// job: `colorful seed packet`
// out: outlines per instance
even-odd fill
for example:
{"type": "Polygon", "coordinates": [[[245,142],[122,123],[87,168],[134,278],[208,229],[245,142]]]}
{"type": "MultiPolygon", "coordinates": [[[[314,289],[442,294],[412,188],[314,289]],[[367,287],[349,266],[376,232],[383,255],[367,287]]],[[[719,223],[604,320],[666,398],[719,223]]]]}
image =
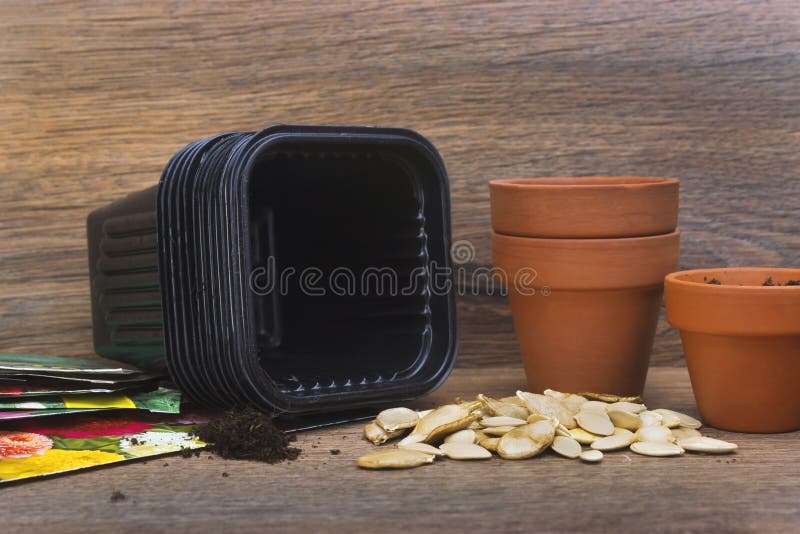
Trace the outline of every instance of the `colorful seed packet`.
{"type": "Polygon", "coordinates": [[[192,435],[197,423],[207,421],[206,416],[149,414],[138,412],[114,412],[70,415],[61,418],[17,423],[14,429],[0,428],[0,484],[27,479],[33,479],[85,469],[205,447],[205,443],[192,435]]]}
{"type": "Polygon", "coordinates": [[[88,358],[6,353],[0,353],[0,375],[3,370],[12,372],[27,371],[37,372],[46,371],[57,373],[93,373],[114,375],[141,374],[141,370],[120,362],[107,360],[97,357],[88,358]]]}
{"type": "Polygon", "coordinates": [[[86,409],[96,409],[121,408],[147,410],[152,412],[176,414],[180,412],[180,393],[175,390],[163,387],[149,392],[140,392],[125,394],[120,393],[110,394],[68,395],[49,397],[40,397],[28,399],[4,399],[0,396],[0,411],[21,410],[86,409]]]}

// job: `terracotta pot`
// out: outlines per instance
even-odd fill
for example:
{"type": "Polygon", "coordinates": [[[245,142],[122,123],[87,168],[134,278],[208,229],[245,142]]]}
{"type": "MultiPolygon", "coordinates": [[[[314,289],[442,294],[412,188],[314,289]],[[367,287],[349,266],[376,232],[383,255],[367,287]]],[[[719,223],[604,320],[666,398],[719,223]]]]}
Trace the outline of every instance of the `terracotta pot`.
{"type": "Polygon", "coordinates": [[[613,239],[546,239],[506,236],[494,232],[492,238],[494,267],[506,278],[515,331],[519,342],[530,391],[542,392],[546,387],[569,392],[592,391],[631,395],[641,394],[643,390],[663,292],[663,277],[677,267],[679,251],[679,231],[657,236],[613,239]]]}
{"type": "Polygon", "coordinates": [[[492,211],[492,224],[494,231],[503,234],[530,237],[572,238],[611,238],[655,235],[673,232],[677,227],[679,180],[667,178],[627,177],[575,177],[571,178],[539,178],[494,180],[489,182],[492,211]]]}
{"type": "Polygon", "coordinates": [[[685,271],[669,274],[665,280],[667,318],[669,323],[680,330],[687,363],[696,400],[703,419],[709,424],[722,429],[745,432],[780,432],[800,429],[800,286],[777,285],[768,287],[762,285],[770,276],[776,285],[800,279],[800,269],[754,268],[721,268],[685,271]],[[715,278],[721,285],[709,284],[715,278]]]}

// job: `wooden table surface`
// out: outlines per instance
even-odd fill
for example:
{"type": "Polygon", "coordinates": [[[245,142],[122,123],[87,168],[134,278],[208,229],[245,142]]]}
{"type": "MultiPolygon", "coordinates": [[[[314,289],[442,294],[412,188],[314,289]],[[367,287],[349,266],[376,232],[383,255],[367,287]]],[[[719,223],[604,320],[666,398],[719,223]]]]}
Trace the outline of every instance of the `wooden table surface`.
{"type": "MultiPolygon", "coordinates": [[[[327,2],[183,1],[149,3],[3,0],[0,13],[0,350],[80,355],[92,352],[84,219],[91,210],[155,183],[170,155],[190,141],[222,131],[255,129],[271,123],[364,124],[412,127],[431,139],[441,152],[451,177],[454,239],[471,241],[476,253],[467,266],[476,268],[490,264],[488,179],[501,177],[603,174],[673,176],[681,178],[682,268],[734,265],[800,265],[800,4],[794,0],[748,1],[537,0],[529,2],[332,0],[327,2]]],[[[201,459],[152,462],[16,487],[0,492],[0,525],[42,525],[76,531],[84,521],[100,528],[127,518],[157,530],[188,527],[273,525],[370,529],[514,525],[522,529],[724,528],[777,530],[798,523],[798,436],[735,437],[743,446],[736,463],[697,457],[663,460],[610,458],[600,466],[585,466],[549,457],[531,463],[441,464],[407,473],[362,473],[353,468],[353,457],[366,448],[352,428],[304,435],[305,456],[293,465],[256,466],[201,459]],[[131,495],[130,501],[109,505],[107,495],[118,485],[131,495]],[[344,451],[339,457],[326,453],[333,445],[344,451]]],[[[461,348],[456,375],[436,397],[514,388],[520,380],[518,355],[505,300],[479,293],[459,298],[461,348]]],[[[655,402],[693,410],[678,336],[662,319],[654,352],[650,394],[655,402]]]]}
{"type": "MultiPolygon", "coordinates": [[[[355,458],[377,448],[363,439],[361,422],[298,434],[302,455],[294,462],[273,465],[222,460],[205,454],[193,458],[168,457],[1,489],[3,531],[116,531],[123,525],[136,532],[210,531],[216,529],[259,531],[263,530],[404,532],[431,531],[558,531],[562,532],[631,531],[794,531],[800,524],[800,434],[748,435],[705,429],[707,435],[737,442],[740,448],[735,454],[722,456],[690,454],[675,458],[642,457],[628,451],[607,454],[601,464],[586,464],[549,453],[529,460],[437,461],[432,465],[404,471],[368,471],[356,467],[355,458]],[[126,495],[125,501],[108,502],[115,488],[126,495]]],[[[511,394],[525,383],[521,369],[511,368],[457,369],[441,389],[414,405],[421,408],[451,402],[455,396],[470,397],[479,392],[497,396],[511,394]]],[[[697,416],[686,369],[663,367],[652,369],[644,397],[650,408],[668,407],[697,416]]]]}

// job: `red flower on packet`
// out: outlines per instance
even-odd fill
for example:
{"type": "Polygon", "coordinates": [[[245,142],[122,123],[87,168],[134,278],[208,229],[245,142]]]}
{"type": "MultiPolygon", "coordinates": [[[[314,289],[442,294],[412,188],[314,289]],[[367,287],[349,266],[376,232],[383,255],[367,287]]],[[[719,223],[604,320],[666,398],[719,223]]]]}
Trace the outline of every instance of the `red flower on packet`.
{"type": "Polygon", "coordinates": [[[76,439],[84,439],[98,437],[119,436],[139,433],[150,429],[153,425],[145,421],[120,418],[108,418],[110,419],[91,420],[83,422],[77,422],[73,420],[68,420],[48,426],[39,426],[35,423],[26,426],[26,430],[32,432],[76,439]]]}
{"type": "Polygon", "coordinates": [[[25,458],[35,454],[40,455],[52,447],[53,443],[48,437],[36,433],[24,432],[0,432],[0,458],[25,458]]]}

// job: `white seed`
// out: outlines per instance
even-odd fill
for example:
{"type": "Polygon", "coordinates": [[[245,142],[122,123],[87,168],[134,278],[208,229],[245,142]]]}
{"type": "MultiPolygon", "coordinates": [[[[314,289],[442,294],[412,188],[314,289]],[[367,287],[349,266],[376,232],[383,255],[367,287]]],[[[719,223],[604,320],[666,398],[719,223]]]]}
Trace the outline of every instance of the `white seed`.
{"type": "Polygon", "coordinates": [[[478,445],[492,452],[496,452],[501,438],[499,437],[487,437],[478,441],[478,445]]]}
{"type": "Polygon", "coordinates": [[[549,389],[546,389],[543,394],[557,400],[569,411],[574,415],[579,412],[583,404],[587,402],[586,398],[579,395],[564,393],[549,389]]]}
{"type": "MultiPolygon", "coordinates": [[[[527,408],[516,403],[506,402],[501,400],[497,400],[479,393],[477,398],[484,403],[487,411],[494,416],[505,416],[525,420],[529,414],[527,408]]],[[[514,401],[519,401],[519,399],[513,396],[514,401]]]]}
{"type": "Polygon", "coordinates": [[[575,416],[575,419],[578,425],[585,430],[594,434],[604,436],[612,435],[614,431],[614,425],[608,415],[594,412],[584,412],[582,411],[575,416]]]}
{"type": "Polygon", "coordinates": [[[479,421],[483,427],[517,426],[520,426],[526,424],[526,420],[512,417],[504,416],[495,416],[491,417],[485,417],[479,421]]]}
{"type": "Polygon", "coordinates": [[[426,416],[432,412],[433,412],[433,409],[427,409],[429,410],[418,411],[417,413],[419,418],[421,419],[421,418],[426,416]]]}
{"type": "Polygon", "coordinates": [[[669,410],[661,409],[657,409],[653,411],[658,414],[662,416],[661,424],[669,428],[675,428],[681,425],[680,420],[675,413],[669,410]]]}
{"type": "Polygon", "coordinates": [[[587,412],[602,413],[606,413],[608,408],[608,404],[604,402],[595,400],[590,400],[583,404],[580,411],[587,412]]]}
{"type": "Polygon", "coordinates": [[[420,434],[426,437],[433,431],[439,427],[462,419],[469,415],[469,411],[457,405],[452,404],[445,405],[435,409],[430,413],[420,419],[411,434],[420,434]]]}
{"type": "Polygon", "coordinates": [[[736,444],[708,437],[690,437],[678,441],[678,445],[687,450],[695,452],[701,452],[721,454],[728,453],[735,451],[738,447],[736,444]]]}
{"type": "Polygon", "coordinates": [[[399,437],[405,430],[401,430],[390,432],[386,431],[373,421],[364,426],[364,437],[376,445],[381,445],[393,438],[399,437]]]}
{"type": "Polygon", "coordinates": [[[509,426],[504,426],[500,427],[487,427],[482,430],[485,434],[496,436],[502,436],[517,427],[509,426]]]}
{"type": "Polygon", "coordinates": [[[702,435],[699,431],[695,429],[682,427],[671,429],[673,436],[679,441],[683,439],[695,437],[701,437],[702,435]]]}
{"type": "Polygon", "coordinates": [[[581,454],[582,450],[580,443],[570,437],[556,436],[555,437],[551,446],[552,450],[564,457],[572,459],[576,458],[581,454]]]}
{"type": "Polygon", "coordinates": [[[608,411],[608,415],[615,427],[631,430],[637,430],[642,426],[642,422],[639,416],[631,412],[609,408],[608,411]]]}
{"type": "Polygon", "coordinates": [[[671,443],[675,441],[675,439],[670,429],[663,426],[645,426],[636,431],[635,435],[636,441],[656,443],[671,443]]]}
{"type": "Polygon", "coordinates": [[[414,434],[412,433],[402,439],[398,444],[398,446],[402,446],[414,443],[419,443],[423,442],[426,436],[422,434],[414,434]]]}
{"type": "Polygon", "coordinates": [[[409,443],[407,444],[398,444],[398,448],[406,450],[411,450],[421,452],[428,454],[432,454],[435,456],[444,456],[444,452],[443,452],[438,448],[428,444],[422,443],[409,443]]]}
{"type": "Polygon", "coordinates": [[[595,463],[600,462],[603,458],[603,453],[598,450],[586,450],[581,453],[579,457],[582,461],[590,463],[595,463]]]}
{"type": "Polygon", "coordinates": [[[377,415],[375,422],[385,430],[390,432],[398,430],[411,428],[415,426],[419,420],[419,416],[416,411],[401,407],[384,410],[377,415]]]}
{"type": "Polygon", "coordinates": [[[630,446],[635,440],[635,434],[626,429],[617,428],[613,435],[600,438],[596,440],[590,445],[592,449],[603,451],[609,451],[621,449],[630,446]]]}
{"type": "Polygon", "coordinates": [[[552,444],[555,434],[555,423],[550,420],[545,420],[516,427],[501,437],[497,450],[500,456],[507,459],[520,459],[533,457],[539,454],[552,444]]]}
{"type": "Polygon", "coordinates": [[[661,425],[662,417],[661,415],[655,412],[651,411],[645,411],[638,414],[642,423],[642,427],[652,426],[656,426],[661,425]]]}
{"type": "Polygon", "coordinates": [[[575,428],[575,421],[572,413],[556,399],[544,395],[534,394],[529,392],[517,391],[517,395],[523,402],[531,413],[538,413],[550,417],[554,417],[567,428],[575,428]]]}
{"type": "Polygon", "coordinates": [[[472,443],[454,442],[441,444],[440,448],[445,454],[449,458],[457,460],[465,460],[486,459],[491,458],[492,455],[490,451],[478,445],[472,443]]]}
{"type": "Polygon", "coordinates": [[[444,443],[469,443],[471,444],[477,442],[477,436],[475,431],[470,429],[465,429],[456,432],[444,438],[444,443]]]}
{"type": "Polygon", "coordinates": [[[390,449],[365,455],[358,459],[357,465],[364,468],[375,469],[396,469],[414,467],[434,462],[435,455],[412,450],[400,449],[390,449]]]}
{"type": "Polygon", "coordinates": [[[632,451],[638,454],[649,456],[663,457],[672,456],[678,456],[684,454],[684,449],[677,445],[671,443],[655,442],[635,442],[629,447],[632,451]]]}
{"type": "Polygon", "coordinates": [[[623,402],[616,402],[608,405],[608,410],[620,410],[636,414],[640,413],[647,410],[647,407],[643,404],[639,403],[623,402]]]}
{"type": "Polygon", "coordinates": [[[676,417],[679,421],[680,426],[685,428],[696,429],[702,427],[702,422],[686,414],[666,409],[658,409],[654,411],[664,416],[668,413],[672,416],[676,417]]]}
{"type": "Polygon", "coordinates": [[[569,430],[570,436],[581,444],[584,445],[589,445],[591,444],[600,437],[585,430],[579,427],[577,428],[569,430]]]}

